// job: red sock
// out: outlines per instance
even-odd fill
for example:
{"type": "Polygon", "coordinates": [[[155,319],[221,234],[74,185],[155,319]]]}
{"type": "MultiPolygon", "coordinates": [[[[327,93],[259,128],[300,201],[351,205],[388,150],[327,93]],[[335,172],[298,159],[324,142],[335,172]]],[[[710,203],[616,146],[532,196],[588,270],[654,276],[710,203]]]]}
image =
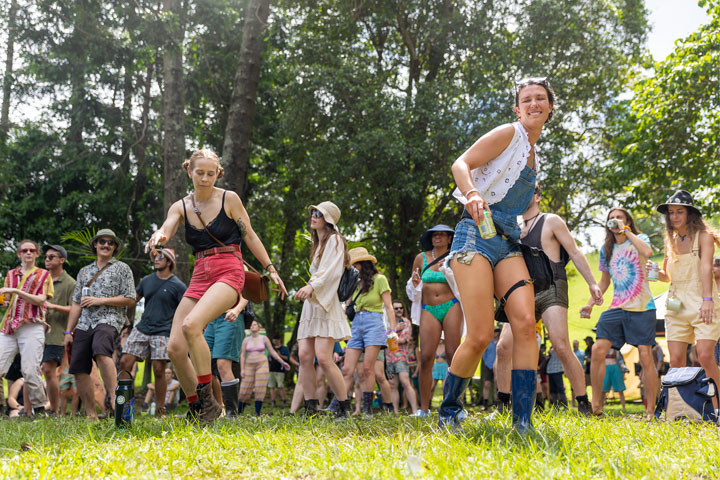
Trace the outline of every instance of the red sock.
{"type": "Polygon", "coordinates": [[[198,395],[196,394],[191,395],[187,396],[187,399],[188,403],[193,403],[198,401],[198,395]]]}
{"type": "Polygon", "coordinates": [[[212,373],[204,375],[199,375],[197,376],[197,380],[198,384],[203,384],[210,383],[212,380],[212,373]]]}

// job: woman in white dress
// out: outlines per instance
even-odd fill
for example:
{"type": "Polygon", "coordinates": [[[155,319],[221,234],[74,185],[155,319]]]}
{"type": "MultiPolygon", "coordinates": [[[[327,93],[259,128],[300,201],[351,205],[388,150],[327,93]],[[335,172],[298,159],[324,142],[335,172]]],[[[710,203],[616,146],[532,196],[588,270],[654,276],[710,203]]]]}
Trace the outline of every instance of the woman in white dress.
{"type": "Polygon", "coordinates": [[[297,300],[304,301],[298,332],[299,355],[300,365],[298,382],[302,385],[305,402],[305,413],[312,416],[317,412],[318,400],[315,393],[316,379],[314,364],[315,357],[324,371],[329,384],[339,403],[336,418],[346,418],[350,407],[342,372],[333,360],[333,348],[336,341],[346,340],[350,337],[351,331],[337,293],[338,287],[345,268],[351,264],[346,241],[336,228],[340,215],[340,209],[331,202],[327,201],[309,207],[310,215],[310,226],[313,241],[311,255],[310,279],[307,285],[298,290],[295,296],[297,300]]]}

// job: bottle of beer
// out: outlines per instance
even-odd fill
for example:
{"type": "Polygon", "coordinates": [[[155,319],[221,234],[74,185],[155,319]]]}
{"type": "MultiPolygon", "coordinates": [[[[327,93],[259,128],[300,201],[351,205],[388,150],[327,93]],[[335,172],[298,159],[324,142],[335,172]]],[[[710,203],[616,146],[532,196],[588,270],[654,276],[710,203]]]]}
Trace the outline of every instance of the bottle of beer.
{"type": "Polygon", "coordinates": [[[115,424],[117,428],[128,428],[132,425],[134,414],[134,380],[130,372],[122,370],[118,373],[117,386],[115,392],[115,424]],[[123,373],[127,374],[127,378],[119,378],[123,373]]]}

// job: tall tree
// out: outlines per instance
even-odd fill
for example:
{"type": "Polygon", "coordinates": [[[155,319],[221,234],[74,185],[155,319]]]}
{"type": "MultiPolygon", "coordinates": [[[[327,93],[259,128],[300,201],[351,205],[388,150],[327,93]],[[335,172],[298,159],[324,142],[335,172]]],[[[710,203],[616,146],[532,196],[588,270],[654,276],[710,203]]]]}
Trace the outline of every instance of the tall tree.
{"type": "MultiPolygon", "coordinates": [[[[182,163],[186,156],[185,141],[185,120],[183,50],[183,43],[185,35],[185,6],[183,0],[162,0],[167,39],[163,53],[163,146],[164,174],[163,203],[165,213],[174,201],[185,196],[187,192],[187,178],[181,167],[182,163]]],[[[175,249],[178,261],[176,274],[185,281],[189,281],[189,249],[185,242],[180,240],[184,228],[182,224],[171,244],[175,249]]]]}
{"type": "Polygon", "coordinates": [[[7,41],[6,48],[5,69],[3,75],[3,93],[2,104],[0,108],[0,141],[4,142],[7,137],[10,127],[9,113],[12,88],[13,82],[12,78],[13,74],[14,50],[17,27],[17,13],[18,5],[17,0],[12,0],[9,8],[6,27],[8,36],[7,41]]]}
{"type": "Polygon", "coordinates": [[[243,202],[247,201],[247,192],[251,137],[251,132],[262,60],[264,39],[270,7],[270,0],[249,0],[246,12],[242,34],[242,42],[234,81],[233,92],[229,109],[222,154],[227,169],[225,185],[239,194],[243,202]]]}

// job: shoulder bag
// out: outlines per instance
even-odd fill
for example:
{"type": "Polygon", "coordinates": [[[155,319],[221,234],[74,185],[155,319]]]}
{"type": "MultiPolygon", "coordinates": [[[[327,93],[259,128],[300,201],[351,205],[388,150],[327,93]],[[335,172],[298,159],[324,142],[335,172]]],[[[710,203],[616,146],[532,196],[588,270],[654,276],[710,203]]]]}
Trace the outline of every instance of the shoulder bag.
{"type": "MultiPolygon", "coordinates": [[[[269,299],[269,279],[267,275],[262,275],[251,265],[243,260],[237,253],[232,252],[234,256],[240,260],[242,264],[247,266],[250,270],[245,270],[245,276],[242,293],[242,296],[252,303],[261,303],[269,299]]],[[[191,201],[193,206],[193,210],[200,220],[206,233],[214,240],[225,248],[226,245],[209,232],[205,223],[195,202],[194,194],[191,194],[191,201]]]]}

